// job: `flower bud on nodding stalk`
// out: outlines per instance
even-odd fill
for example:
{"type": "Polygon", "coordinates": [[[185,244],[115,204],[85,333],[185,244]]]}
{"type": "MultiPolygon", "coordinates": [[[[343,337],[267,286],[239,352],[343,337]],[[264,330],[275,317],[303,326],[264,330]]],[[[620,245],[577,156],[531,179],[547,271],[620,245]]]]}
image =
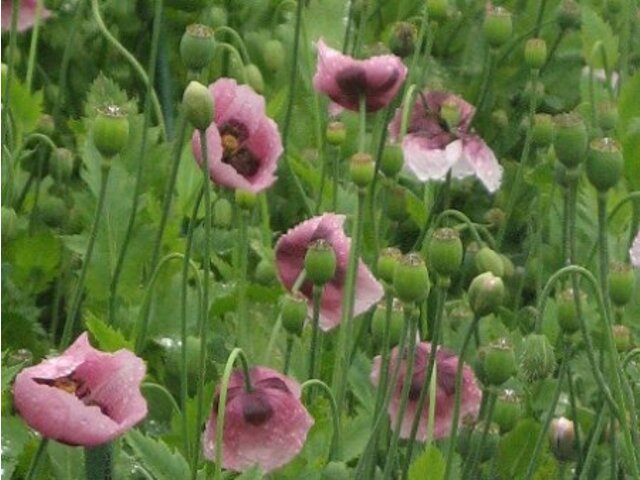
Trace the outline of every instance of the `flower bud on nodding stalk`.
{"type": "Polygon", "coordinates": [[[501,278],[496,276],[490,272],[485,272],[475,277],[469,287],[468,294],[470,306],[476,316],[481,317],[497,312],[498,308],[503,304],[505,293],[505,289],[504,284],[501,278]]]}
{"type": "Polygon", "coordinates": [[[99,109],[93,123],[93,141],[96,147],[102,156],[106,158],[110,158],[121,152],[128,142],[129,136],[129,122],[126,114],[120,107],[113,105],[99,109]]]}
{"type": "Polygon", "coordinates": [[[402,258],[402,252],[398,249],[394,247],[389,247],[382,249],[378,256],[377,267],[377,271],[378,277],[388,285],[392,285],[395,269],[402,258]]]}
{"type": "Polygon", "coordinates": [[[554,351],[546,336],[542,334],[529,334],[524,341],[520,365],[519,367],[521,376],[528,382],[532,383],[546,378],[553,373],[556,363],[554,351]]]}
{"type": "Polygon", "coordinates": [[[57,182],[63,183],[69,180],[73,172],[74,164],[74,157],[72,152],[65,148],[56,148],[52,153],[50,163],[50,173],[57,182]]]}
{"type": "Polygon", "coordinates": [[[306,253],[304,263],[306,276],[314,285],[321,286],[330,281],[335,275],[337,263],[335,251],[329,242],[323,239],[319,239],[312,242],[306,253]]]}
{"type": "Polygon", "coordinates": [[[575,455],[575,433],[574,422],[564,417],[560,417],[552,420],[550,426],[548,435],[549,437],[551,450],[558,461],[568,461],[573,459],[575,455]]]}
{"type": "Polygon", "coordinates": [[[586,126],[581,116],[576,113],[565,113],[554,116],[554,123],[555,129],[553,142],[555,153],[560,163],[570,170],[581,164],[584,160],[587,148],[588,136],[586,126]]]}
{"type": "Polygon", "coordinates": [[[406,303],[417,302],[425,299],[428,295],[430,288],[430,281],[427,268],[419,254],[415,253],[411,253],[404,256],[399,262],[395,269],[393,280],[394,289],[398,298],[406,303]]]}
{"type": "Polygon", "coordinates": [[[206,67],[212,61],[215,51],[215,46],[214,33],[212,29],[202,24],[190,24],[186,29],[180,41],[180,52],[183,62],[189,70],[198,71],[206,67]]]}
{"type": "Polygon", "coordinates": [[[494,7],[489,4],[484,21],[483,28],[485,38],[491,47],[499,47],[508,41],[512,35],[513,27],[511,13],[502,7],[494,7]]]}
{"type": "Polygon", "coordinates": [[[617,351],[621,353],[630,350],[633,346],[633,340],[632,333],[629,327],[625,325],[613,325],[612,330],[614,340],[617,351]]]}
{"type": "Polygon", "coordinates": [[[248,85],[256,92],[261,94],[264,90],[264,80],[261,72],[259,68],[254,64],[248,64],[244,66],[244,72],[248,85]]]}
{"type": "Polygon", "coordinates": [[[623,307],[629,303],[633,294],[635,287],[635,275],[630,265],[622,262],[614,262],[610,265],[608,279],[610,297],[614,305],[618,307],[623,307]]]}
{"type": "Polygon", "coordinates": [[[449,278],[460,269],[463,257],[463,246],[457,231],[451,228],[442,228],[435,230],[428,245],[427,256],[429,267],[440,276],[449,278]]]}
{"type": "Polygon", "coordinates": [[[213,120],[213,113],[214,107],[213,102],[213,98],[208,89],[200,83],[195,81],[191,81],[185,90],[183,96],[183,104],[187,118],[195,128],[202,131],[207,129],[213,120]]]}
{"type": "Polygon", "coordinates": [[[571,334],[575,332],[579,329],[580,325],[576,309],[574,298],[574,293],[572,288],[568,288],[556,294],[557,316],[558,323],[563,333],[567,334],[571,334]]]}
{"type": "Polygon", "coordinates": [[[621,150],[617,142],[610,138],[594,139],[590,144],[587,156],[586,171],[588,180],[599,192],[606,192],[617,184],[622,174],[624,162],[621,150]]]}
{"type": "Polygon", "coordinates": [[[307,317],[307,302],[304,296],[300,294],[287,294],[282,297],[281,304],[282,323],[287,332],[293,335],[300,336],[302,332],[305,321],[307,317]]]}

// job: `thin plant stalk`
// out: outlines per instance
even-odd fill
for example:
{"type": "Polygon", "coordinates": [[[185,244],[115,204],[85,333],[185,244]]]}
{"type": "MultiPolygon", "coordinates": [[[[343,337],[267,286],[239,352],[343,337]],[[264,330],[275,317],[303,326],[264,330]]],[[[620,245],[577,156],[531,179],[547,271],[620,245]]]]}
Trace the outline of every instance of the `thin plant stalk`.
{"type": "Polygon", "coordinates": [[[328,385],[320,380],[316,379],[309,379],[300,386],[302,391],[312,387],[320,387],[328,398],[331,410],[333,430],[332,438],[329,450],[328,461],[337,460],[341,458],[340,422],[340,414],[337,408],[337,405],[332,391],[328,385]]]}
{"type": "Polygon", "coordinates": [[[317,358],[319,355],[318,346],[319,328],[320,306],[323,290],[322,286],[314,285],[312,294],[313,300],[312,328],[311,347],[309,352],[308,379],[312,379],[316,378],[317,364],[317,358]]]}
{"type": "Polygon", "coordinates": [[[86,480],[108,480],[113,478],[114,448],[113,442],[108,442],[108,443],[94,447],[84,447],[85,466],[86,480]]]}
{"type": "Polygon", "coordinates": [[[33,27],[31,36],[28,60],[27,64],[26,83],[27,88],[30,92],[31,89],[36,58],[39,33],[42,18],[43,8],[43,0],[36,0],[36,6],[33,27]]]}

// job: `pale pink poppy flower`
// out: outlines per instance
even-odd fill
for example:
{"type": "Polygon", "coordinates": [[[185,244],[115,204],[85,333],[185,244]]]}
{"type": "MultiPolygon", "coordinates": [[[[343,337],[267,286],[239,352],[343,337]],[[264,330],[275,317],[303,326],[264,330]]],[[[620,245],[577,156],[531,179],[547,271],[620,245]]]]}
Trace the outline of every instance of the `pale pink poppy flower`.
{"type": "MultiPolygon", "coordinates": [[[[213,181],[228,188],[248,190],[257,193],[271,186],[276,180],[275,174],[278,160],[283,151],[281,139],[276,123],[266,115],[264,98],[245,85],[238,85],[234,79],[223,78],[208,86],[214,101],[214,122],[206,131],[208,151],[208,165],[210,177],[213,181]]],[[[192,140],[193,153],[198,163],[201,164],[201,156],[200,133],[195,131],[192,140]]]]}
{"type": "MultiPolygon", "coordinates": [[[[242,472],[257,464],[266,474],[289,463],[301,450],[305,442],[308,432],[314,421],[300,401],[301,387],[297,382],[271,369],[264,367],[255,367],[250,370],[251,393],[245,389],[244,374],[240,369],[233,372],[229,381],[223,431],[222,468],[242,472]]],[[[203,447],[204,457],[215,462],[216,446],[216,426],[220,388],[218,387],[211,414],[204,432],[203,447]]]]}
{"type": "Polygon", "coordinates": [[[406,77],[407,69],[400,58],[394,55],[385,55],[375,56],[365,60],[357,60],[327,46],[322,38],[317,43],[318,59],[316,72],[313,79],[313,85],[316,90],[329,96],[332,101],[349,110],[358,111],[360,96],[365,96],[367,112],[374,112],[389,104],[400,88],[406,77]]]}
{"type": "Polygon", "coordinates": [[[640,268],[640,232],[639,230],[633,242],[629,252],[631,263],[634,267],[640,268]]]}
{"type": "MultiPolygon", "coordinates": [[[[343,291],[351,243],[351,239],[345,235],[343,227],[345,216],[331,213],[326,213],[307,220],[291,229],[279,239],[275,247],[276,263],[279,277],[283,285],[290,290],[303,269],[305,256],[310,244],[319,239],[326,240],[335,251],[337,263],[336,274],[324,287],[321,300],[319,324],[321,329],[327,331],[336,327],[340,322],[343,303],[343,291]]],[[[373,276],[363,261],[359,260],[356,278],[355,291],[354,315],[360,315],[377,303],[383,296],[383,287],[373,276]]],[[[312,311],[312,283],[306,280],[299,291],[307,298],[309,315],[312,311]]]]}
{"type": "MultiPolygon", "coordinates": [[[[405,167],[422,182],[445,179],[450,170],[453,177],[458,178],[474,175],[481,181],[489,192],[495,192],[501,184],[503,170],[492,151],[482,139],[471,130],[471,122],[475,111],[474,107],[459,97],[446,92],[432,91],[417,95],[406,133],[401,142],[405,160],[405,167]],[[441,115],[443,105],[455,112],[459,122],[451,129],[441,115]]],[[[389,133],[392,141],[400,141],[402,109],[398,109],[394,118],[389,126],[389,133]]]]}
{"type": "MultiPolygon", "coordinates": [[[[436,392],[435,423],[433,431],[434,439],[439,439],[447,437],[451,430],[454,405],[456,383],[455,378],[459,359],[454,353],[442,348],[438,348],[436,356],[436,392]]],[[[417,413],[417,404],[421,390],[426,380],[431,344],[423,341],[416,346],[416,354],[406,410],[400,426],[400,438],[409,439],[413,422],[417,413]]],[[[470,416],[475,419],[479,412],[481,397],[481,393],[472,370],[467,364],[463,366],[460,421],[470,416]]],[[[407,364],[403,358],[400,368],[398,381],[394,388],[388,411],[393,427],[396,425],[407,364]]],[[[428,397],[421,415],[416,437],[418,441],[424,442],[427,435],[429,402],[428,397]]],[[[380,379],[381,357],[377,355],[373,361],[373,369],[370,377],[373,384],[377,387],[380,379]]],[[[392,349],[389,370],[393,371],[398,360],[398,347],[392,349]]]]}
{"type": "MultiPolygon", "coordinates": [[[[36,18],[37,0],[21,0],[19,10],[18,16],[17,31],[23,31],[29,29],[34,25],[36,18]]],[[[2,0],[1,7],[1,27],[3,31],[9,31],[11,28],[12,6],[12,0],[2,0]]],[[[43,20],[48,18],[52,13],[43,6],[40,15],[40,19],[43,20]]]]}
{"type": "Polygon", "coordinates": [[[86,331],[60,356],[49,358],[34,366],[24,369],[17,375],[13,388],[14,406],[28,425],[46,437],[69,445],[96,446],[110,441],[121,435],[145,418],[147,411],[147,403],[140,391],[140,385],[145,375],[146,368],[143,360],[127,350],[122,349],[114,353],[107,353],[94,349],[89,343],[86,331]]]}

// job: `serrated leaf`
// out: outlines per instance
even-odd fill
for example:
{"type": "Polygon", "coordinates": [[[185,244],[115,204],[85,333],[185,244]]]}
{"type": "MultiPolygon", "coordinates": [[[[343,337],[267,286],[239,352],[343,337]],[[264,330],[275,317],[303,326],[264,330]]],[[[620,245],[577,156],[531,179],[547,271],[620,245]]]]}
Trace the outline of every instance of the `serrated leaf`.
{"type": "Polygon", "coordinates": [[[97,110],[110,105],[116,105],[123,109],[129,113],[136,113],[135,102],[130,101],[125,91],[121,89],[117,83],[100,73],[93,82],[90,87],[85,106],[85,115],[90,118],[94,117],[97,110]]]}
{"type": "Polygon", "coordinates": [[[2,469],[2,477],[10,479],[18,463],[18,460],[27,444],[31,438],[29,431],[24,422],[18,417],[6,417],[2,416],[2,447],[1,451],[2,469]]]}
{"type": "Polygon", "coordinates": [[[531,419],[526,419],[519,422],[514,429],[514,430],[503,436],[498,446],[497,466],[502,478],[521,478],[525,473],[534,450],[537,437],[540,430],[540,425],[535,421],[531,419]]]}
{"type": "Polygon", "coordinates": [[[60,240],[48,230],[42,230],[32,233],[24,232],[11,244],[9,255],[15,267],[14,273],[16,284],[30,287],[31,291],[37,293],[46,288],[51,280],[55,277],[60,259],[60,240]]]}
{"type": "Polygon", "coordinates": [[[444,477],[445,465],[444,457],[443,456],[439,449],[432,445],[423,452],[418,457],[411,465],[409,471],[409,480],[440,480],[444,477]]]}
{"type": "MultiPolygon", "coordinates": [[[[22,83],[14,75],[11,85],[11,91],[9,96],[10,102],[9,107],[11,111],[12,118],[15,123],[16,130],[21,134],[25,134],[31,132],[35,127],[42,112],[43,95],[43,91],[30,92],[26,85],[22,83]]],[[[6,75],[3,70],[2,78],[3,90],[3,95],[6,82],[6,75]]]]}
{"type": "Polygon", "coordinates": [[[85,480],[85,475],[83,453],[83,449],[71,447],[57,442],[51,442],[47,447],[47,451],[54,476],[59,480],[85,480]]]}
{"type": "Polygon", "coordinates": [[[597,42],[601,42],[605,53],[608,68],[612,69],[617,63],[619,55],[618,50],[618,46],[619,42],[618,37],[614,35],[610,25],[605,22],[595,11],[586,6],[582,6],[582,20],[581,27],[583,50],[583,55],[586,61],[591,67],[599,69],[605,68],[602,54],[600,49],[594,48],[597,42]]]}
{"type": "Polygon", "coordinates": [[[98,344],[99,349],[105,351],[112,352],[123,349],[133,350],[133,342],[126,339],[120,331],[112,327],[96,316],[88,312],[85,322],[86,327],[98,344]]]}
{"type": "Polygon", "coordinates": [[[629,182],[632,190],[640,189],[640,158],[640,103],[637,98],[640,98],[640,73],[636,73],[623,84],[618,101],[619,123],[620,138],[622,143],[623,148],[625,175],[629,182]]]}
{"type": "Polygon", "coordinates": [[[190,478],[190,469],[188,464],[184,457],[176,451],[172,451],[162,440],[156,439],[146,436],[134,429],[129,432],[125,437],[127,442],[132,449],[135,455],[141,462],[146,470],[150,472],[155,479],[160,480],[173,480],[190,478]]]}

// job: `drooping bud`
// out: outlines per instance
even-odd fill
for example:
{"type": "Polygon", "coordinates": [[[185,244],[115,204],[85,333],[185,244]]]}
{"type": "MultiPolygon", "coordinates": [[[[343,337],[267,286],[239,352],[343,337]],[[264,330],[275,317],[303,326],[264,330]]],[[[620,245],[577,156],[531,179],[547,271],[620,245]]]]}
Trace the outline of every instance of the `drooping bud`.
{"type": "Polygon", "coordinates": [[[285,58],[285,51],[282,42],[276,39],[270,39],[264,45],[262,51],[264,63],[269,70],[273,72],[279,71],[283,66],[285,58]]]}
{"type": "Polygon", "coordinates": [[[264,80],[261,72],[257,65],[253,64],[248,64],[243,67],[247,83],[254,91],[261,94],[264,90],[264,80]]]}
{"type": "Polygon", "coordinates": [[[546,42],[540,38],[533,38],[526,41],[524,54],[525,62],[530,69],[540,69],[545,64],[547,57],[547,51],[546,42]]]}
{"type": "Polygon", "coordinates": [[[501,254],[500,255],[500,259],[502,260],[503,268],[503,277],[501,277],[505,279],[509,279],[512,277],[516,274],[516,270],[514,265],[510,258],[505,255],[501,254]]]}
{"type": "Polygon", "coordinates": [[[401,146],[394,144],[387,144],[384,148],[381,159],[380,168],[384,175],[390,178],[395,177],[401,170],[404,164],[404,156],[401,146]]]}
{"type": "Polygon", "coordinates": [[[49,194],[43,196],[38,203],[38,213],[40,218],[44,224],[52,228],[63,228],[65,225],[68,218],[68,208],[64,200],[56,196],[49,194]]]}
{"type": "Polygon", "coordinates": [[[304,262],[306,277],[315,285],[322,286],[331,280],[335,275],[337,263],[335,251],[330,243],[323,239],[319,239],[312,242],[306,253],[304,262]]]}
{"type": "Polygon", "coordinates": [[[600,192],[606,192],[617,184],[622,174],[624,163],[623,157],[618,144],[615,140],[608,138],[596,139],[590,143],[587,158],[586,169],[587,177],[592,185],[600,192]]]}
{"type": "Polygon", "coordinates": [[[532,383],[546,378],[553,373],[556,363],[554,351],[546,336],[542,334],[530,334],[524,340],[520,365],[519,367],[521,376],[528,382],[532,383]]]}
{"type": "Polygon", "coordinates": [[[496,386],[500,385],[513,376],[516,371],[516,362],[515,353],[511,344],[505,337],[487,346],[485,353],[483,367],[484,377],[489,384],[496,386]]]}
{"type": "Polygon", "coordinates": [[[393,27],[391,35],[389,39],[389,48],[391,52],[404,59],[414,53],[417,34],[416,28],[412,23],[401,21],[403,22],[396,22],[393,27]]]}
{"type": "Polygon", "coordinates": [[[282,324],[289,334],[297,336],[301,335],[308,311],[307,304],[305,297],[300,294],[285,294],[281,300],[281,312],[282,324]]]}
{"type": "Polygon", "coordinates": [[[108,159],[121,152],[128,143],[129,135],[129,122],[126,113],[119,106],[111,105],[98,110],[98,113],[93,122],[93,141],[96,147],[102,156],[108,159]]]}
{"type": "Polygon", "coordinates": [[[55,122],[52,116],[47,114],[42,114],[39,118],[36,127],[36,132],[51,137],[55,131],[55,122]]]}
{"type": "Polygon", "coordinates": [[[419,254],[415,253],[409,253],[400,260],[394,271],[393,283],[396,295],[401,300],[406,303],[418,302],[425,299],[428,295],[430,288],[430,281],[427,268],[419,254]]]}
{"type": "Polygon", "coordinates": [[[483,26],[483,29],[485,37],[490,46],[496,48],[501,46],[509,40],[513,31],[513,27],[511,13],[502,7],[493,7],[489,4],[486,14],[483,26]]]}
{"type": "Polygon", "coordinates": [[[273,260],[265,258],[263,258],[256,264],[255,274],[255,278],[259,283],[264,285],[268,285],[274,282],[276,278],[276,271],[275,266],[273,260]]]}
{"type": "Polygon", "coordinates": [[[575,431],[574,422],[564,417],[560,417],[552,420],[550,425],[549,432],[550,448],[557,460],[564,462],[572,460],[575,456],[575,431]]]}
{"type": "Polygon", "coordinates": [[[392,285],[395,269],[402,258],[402,253],[398,248],[392,247],[386,247],[378,254],[377,269],[378,277],[388,285],[392,285]]]}
{"type": "Polygon", "coordinates": [[[73,172],[74,164],[74,157],[72,152],[65,148],[57,148],[51,153],[50,168],[50,173],[57,182],[63,183],[69,180],[73,172]]]}
{"type": "Polygon", "coordinates": [[[375,164],[371,155],[366,153],[360,152],[352,155],[350,162],[350,174],[352,182],[357,186],[361,188],[365,188],[372,182],[375,175],[375,164]]]}
{"type": "Polygon", "coordinates": [[[459,270],[463,257],[463,244],[457,231],[451,228],[442,228],[435,230],[428,245],[427,256],[430,268],[438,275],[444,277],[450,277],[459,270]]]}
{"type": "Polygon", "coordinates": [[[187,118],[196,129],[203,131],[209,127],[213,120],[213,98],[208,89],[200,83],[195,81],[191,81],[185,90],[183,96],[183,104],[187,118]]]}
{"type": "Polygon", "coordinates": [[[626,352],[633,347],[633,340],[632,333],[629,327],[625,325],[612,325],[612,332],[616,349],[620,353],[626,352]]]}
{"type": "Polygon", "coordinates": [[[518,420],[521,418],[523,411],[521,400],[514,390],[507,389],[500,393],[496,399],[496,403],[494,409],[493,421],[498,425],[503,433],[511,431],[515,426],[518,420]]]}
{"type": "MultiPolygon", "coordinates": [[[[389,319],[389,345],[392,347],[396,345],[400,342],[404,322],[403,307],[401,302],[394,300],[392,310],[389,319]]],[[[382,301],[377,307],[373,316],[371,327],[373,337],[377,345],[382,345],[387,319],[387,309],[382,301]]]]}
{"type": "Polygon", "coordinates": [[[180,54],[183,62],[188,69],[192,71],[199,71],[206,67],[212,60],[215,52],[215,43],[213,30],[205,25],[199,24],[190,24],[186,29],[180,41],[180,54]]]}
{"type": "Polygon", "coordinates": [[[610,297],[614,305],[618,307],[623,307],[629,303],[633,294],[635,287],[635,275],[630,265],[622,262],[614,262],[610,265],[608,279],[610,297]]]}
{"type": "Polygon", "coordinates": [[[475,265],[479,273],[490,272],[499,277],[504,276],[504,265],[500,255],[495,251],[488,247],[482,247],[476,255],[475,258],[475,265]]]}
{"type": "Polygon", "coordinates": [[[554,116],[554,121],[555,129],[553,142],[555,153],[559,161],[569,170],[573,169],[582,163],[586,155],[588,136],[586,126],[581,116],[576,113],[565,113],[554,116]]]}
{"type": "Polygon", "coordinates": [[[346,139],[346,128],[343,122],[338,121],[334,121],[329,123],[326,130],[326,137],[327,141],[330,145],[339,146],[343,144],[346,139]]]}
{"type": "Polygon", "coordinates": [[[571,334],[577,331],[580,327],[580,325],[576,309],[574,298],[574,293],[572,288],[568,288],[556,294],[557,314],[557,318],[559,326],[563,333],[567,334],[571,334]]]}
{"type": "Polygon", "coordinates": [[[482,317],[497,312],[498,308],[503,304],[505,293],[505,288],[502,279],[490,272],[485,272],[475,277],[472,281],[468,290],[469,304],[474,313],[478,317],[482,317]]]}

